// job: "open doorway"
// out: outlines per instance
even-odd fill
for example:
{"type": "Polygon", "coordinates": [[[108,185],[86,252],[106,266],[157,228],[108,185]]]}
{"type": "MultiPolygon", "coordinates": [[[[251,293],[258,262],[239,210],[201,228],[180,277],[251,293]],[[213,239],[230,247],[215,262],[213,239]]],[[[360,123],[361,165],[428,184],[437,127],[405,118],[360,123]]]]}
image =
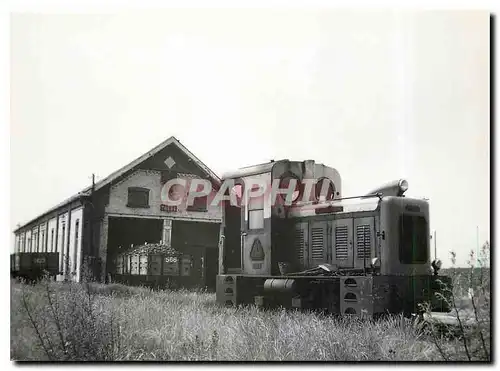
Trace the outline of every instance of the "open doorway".
{"type": "Polygon", "coordinates": [[[225,209],[225,221],[224,234],[225,238],[224,243],[225,243],[224,250],[224,265],[227,273],[228,272],[241,269],[241,208],[239,207],[227,205],[225,209]]]}
{"type": "Polygon", "coordinates": [[[135,246],[147,243],[159,243],[162,237],[163,223],[162,219],[139,218],[121,217],[109,217],[106,268],[106,273],[115,273],[115,259],[118,254],[127,250],[133,245],[135,246]]]}
{"type": "Polygon", "coordinates": [[[216,277],[218,273],[218,247],[207,247],[205,250],[205,285],[208,291],[216,291],[216,277]]]}
{"type": "Polygon", "coordinates": [[[209,289],[215,289],[215,282],[218,269],[218,246],[220,227],[219,223],[184,221],[174,220],[172,226],[172,247],[178,251],[183,255],[183,259],[189,260],[191,265],[189,276],[184,278],[185,285],[188,287],[206,287],[209,289]]]}

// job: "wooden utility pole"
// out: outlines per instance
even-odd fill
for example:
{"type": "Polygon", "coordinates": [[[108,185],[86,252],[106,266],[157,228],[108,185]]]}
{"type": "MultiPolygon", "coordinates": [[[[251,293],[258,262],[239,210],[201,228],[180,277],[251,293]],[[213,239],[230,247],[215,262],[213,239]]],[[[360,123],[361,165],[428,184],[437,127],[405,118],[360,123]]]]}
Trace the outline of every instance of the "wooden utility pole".
{"type": "Polygon", "coordinates": [[[90,198],[91,206],[89,221],[90,223],[89,227],[90,229],[90,255],[93,256],[94,254],[94,244],[93,231],[94,215],[95,211],[94,202],[95,180],[95,175],[96,174],[92,173],[92,182],[90,198]]]}
{"type": "Polygon", "coordinates": [[[93,226],[95,217],[94,216],[95,213],[94,208],[94,201],[95,179],[95,175],[93,172],[92,177],[92,183],[90,197],[90,208],[88,212],[89,242],[88,246],[87,257],[85,265],[86,272],[83,273],[86,275],[90,274],[95,277],[98,273],[95,271],[96,263],[96,258],[94,258],[94,249],[93,226]]]}

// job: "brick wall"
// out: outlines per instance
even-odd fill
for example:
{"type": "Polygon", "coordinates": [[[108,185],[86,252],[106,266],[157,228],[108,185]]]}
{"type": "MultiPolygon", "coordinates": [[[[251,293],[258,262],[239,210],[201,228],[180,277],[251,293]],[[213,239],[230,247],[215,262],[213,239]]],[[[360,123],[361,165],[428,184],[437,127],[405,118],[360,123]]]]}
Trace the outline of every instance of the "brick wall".
{"type": "Polygon", "coordinates": [[[109,204],[106,207],[106,213],[127,214],[139,216],[178,217],[204,219],[221,219],[221,211],[219,207],[208,207],[206,212],[188,211],[179,207],[178,212],[169,212],[161,210],[161,192],[162,188],[161,177],[161,172],[149,170],[137,170],[127,178],[116,184],[111,187],[110,192],[109,204]],[[149,208],[132,208],[127,206],[128,200],[128,187],[139,187],[149,189],[149,208]]]}

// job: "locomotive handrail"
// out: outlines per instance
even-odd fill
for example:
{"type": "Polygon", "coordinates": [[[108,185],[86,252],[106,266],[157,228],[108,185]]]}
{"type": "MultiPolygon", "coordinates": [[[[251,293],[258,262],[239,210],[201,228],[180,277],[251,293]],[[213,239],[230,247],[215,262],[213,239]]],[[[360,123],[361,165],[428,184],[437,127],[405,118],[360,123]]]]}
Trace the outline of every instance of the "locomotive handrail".
{"type": "Polygon", "coordinates": [[[356,196],[344,197],[328,201],[311,201],[301,202],[294,205],[292,206],[298,206],[317,205],[323,206],[328,205],[332,205],[337,202],[345,200],[354,199],[365,199],[379,197],[377,198],[382,199],[382,193],[376,193],[374,194],[364,195],[360,196],[356,196]]]}

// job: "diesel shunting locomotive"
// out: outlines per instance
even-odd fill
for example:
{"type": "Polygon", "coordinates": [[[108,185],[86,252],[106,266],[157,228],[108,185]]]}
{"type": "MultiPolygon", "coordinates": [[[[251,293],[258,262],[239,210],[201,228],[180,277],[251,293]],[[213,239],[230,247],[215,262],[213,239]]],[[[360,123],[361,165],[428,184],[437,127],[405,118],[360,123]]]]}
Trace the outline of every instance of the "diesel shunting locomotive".
{"type": "Polygon", "coordinates": [[[446,301],[435,296],[443,284],[450,284],[450,278],[438,274],[441,264],[438,259],[431,262],[430,249],[429,206],[427,201],[403,196],[409,186],[406,180],[397,180],[358,197],[343,197],[340,173],[335,169],[312,161],[297,161],[282,160],[245,168],[226,174],[222,179],[231,186],[224,195],[236,198],[238,202],[226,202],[223,206],[223,223],[219,249],[219,271],[216,288],[217,302],[223,305],[255,304],[262,307],[278,307],[320,310],[335,314],[348,314],[371,317],[389,313],[419,313],[419,304],[425,302],[431,303],[432,311],[449,312],[446,301]],[[256,191],[266,185],[273,191],[262,194],[256,191]],[[257,193],[260,197],[248,197],[257,193]]]}

